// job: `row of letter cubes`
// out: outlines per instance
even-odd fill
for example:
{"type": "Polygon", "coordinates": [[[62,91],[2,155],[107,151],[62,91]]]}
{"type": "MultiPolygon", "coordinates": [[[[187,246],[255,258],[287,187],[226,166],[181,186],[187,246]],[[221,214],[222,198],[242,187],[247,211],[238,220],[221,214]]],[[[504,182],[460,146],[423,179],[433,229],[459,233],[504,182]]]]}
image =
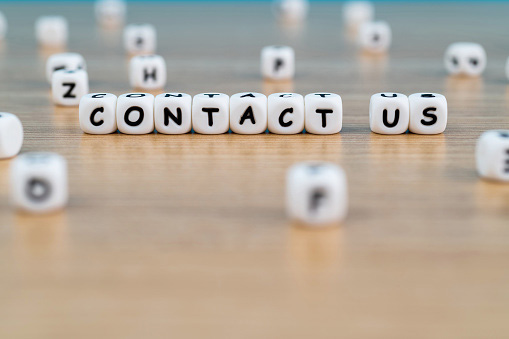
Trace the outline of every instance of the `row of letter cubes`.
{"type": "MultiPolygon", "coordinates": [[[[240,134],[258,134],[267,131],[278,134],[296,134],[304,131],[315,134],[333,134],[341,132],[343,116],[342,100],[339,95],[331,93],[313,93],[306,96],[294,93],[273,93],[267,98],[264,94],[247,92],[235,94],[231,97],[220,93],[209,93],[199,94],[193,97],[183,93],[166,93],[158,95],[155,99],[153,95],[145,93],[133,93],[121,95],[118,99],[114,94],[103,93],[89,94],[83,97],[80,102],[79,115],[80,125],[83,131],[90,134],[107,134],[119,131],[126,134],[146,134],[155,131],[165,134],[181,134],[193,131],[203,134],[221,134],[230,131],[240,134]]],[[[380,93],[372,96],[369,111],[371,131],[381,134],[401,134],[409,130],[418,134],[438,134],[445,130],[447,123],[447,102],[444,96],[439,94],[425,93],[414,94],[409,97],[395,93],[380,93]]]]}

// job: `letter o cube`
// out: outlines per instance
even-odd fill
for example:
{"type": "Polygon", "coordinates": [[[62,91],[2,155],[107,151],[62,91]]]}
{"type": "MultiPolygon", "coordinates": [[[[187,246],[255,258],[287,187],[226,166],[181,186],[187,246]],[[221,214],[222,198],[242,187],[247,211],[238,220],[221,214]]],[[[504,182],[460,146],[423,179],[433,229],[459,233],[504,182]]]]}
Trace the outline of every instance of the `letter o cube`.
{"type": "Polygon", "coordinates": [[[117,125],[119,132],[127,134],[146,134],[154,132],[154,97],[152,94],[144,93],[128,93],[120,96],[117,101],[117,125]]]}
{"type": "Polygon", "coordinates": [[[286,192],[287,214],[293,220],[303,223],[317,226],[338,223],[344,220],[347,214],[348,204],[348,193],[346,176],[343,170],[339,166],[328,163],[301,163],[295,165],[290,168],[287,174],[286,192]]]}
{"type": "Polygon", "coordinates": [[[370,101],[369,114],[370,127],[372,132],[380,134],[405,134],[409,127],[409,121],[410,117],[409,108],[409,101],[407,96],[399,93],[379,93],[372,96],[370,101]]]}
{"type": "Polygon", "coordinates": [[[23,127],[21,122],[16,115],[10,113],[0,112],[0,159],[10,158],[18,154],[22,146],[23,142],[23,127]]]}
{"type": "Polygon", "coordinates": [[[454,75],[479,76],[484,72],[487,62],[487,58],[485,50],[480,44],[460,42],[451,44],[447,49],[445,53],[444,60],[445,67],[449,74],[454,75]]]}
{"type": "Polygon", "coordinates": [[[476,157],[477,171],[481,177],[492,180],[499,181],[509,182],[509,130],[492,130],[483,133],[477,142],[476,153],[476,157]]]}
{"type": "Polygon", "coordinates": [[[265,79],[278,81],[279,80],[290,80],[294,78],[295,70],[295,54],[293,48],[286,46],[267,46],[262,49],[261,54],[261,71],[262,75],[265,79]]]}
{"type": "Polygon", "coordinates": [[[89,134],[109,134],[117,131],[116,109],[117,103],[117,96],[109,93],[94,93],[86,95],[81,98],[79,106],[79,120],[82,131],[89,134]]]}

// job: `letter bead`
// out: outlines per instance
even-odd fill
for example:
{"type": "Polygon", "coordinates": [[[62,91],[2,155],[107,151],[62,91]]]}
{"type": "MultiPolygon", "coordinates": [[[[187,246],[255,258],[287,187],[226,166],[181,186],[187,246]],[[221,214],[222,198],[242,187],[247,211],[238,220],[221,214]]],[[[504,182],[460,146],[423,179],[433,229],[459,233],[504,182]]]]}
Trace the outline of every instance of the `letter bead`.
{"type": "Polygon", "coordinates": [[[417,93],[409,96],[410,121],[409,122],[409,131],[418,134],[439,134],[445,131],[447,124],[448,115],[447,102],[446,98],[442,95],[434,93],[417,93]]]}
{"type": "Polygon", "coordinates": [[[391,44],[392,39],[392,35],[390,26],[386,22],[380,21],[375,22],[368,22],[361,25],[359,31],[358,36],[358,40],[360,47],[367,51],[375,53],[379,53],[386,52],[389,48],[391,44]]]}
{"type": "Polygon", "coordinates": [[[343,170],[338,165],[327,163],[302,163],[294,165],[290,168],[287,174],[286,192],[287,212],[288,216],[293,220],[306,224],[318,226],[323,226],[341,222],[345,219],[348,207],[348,192],[346,176],[343,170]]]}
{"type": "Polygon", "coordinates": [[[49,57],[46,63],[46,76],[48,83],[52,84],[51,83],[53,72],[60,70],[86,70],[86,63],[82,55],[77,53],[60,53],[58,54],[54,54],[49,57]]]}
{"type": "Polygon", "coordinates": [[[78,106],[81,99],[84,95],[88,94],[89,90],[88,76],[86,71],[82,70],[60,70],[53,73],[52,78],[52,92],[53,102],[58,105],[65,106],[78,106]]]}
{"type": "Polygon", "coordinates": [[[1,13],[0,11],[0,40],[4,40],[7,33],[8,27],[8,23],[6,18],[2,11],[1,13]]]}
{"type": "Polygon", "coordinates": [[[222,134],[228,132],[229,128],[229,97],[225,94],[211,92],[195,95],[193,99],[192,110],[192,123],[194,131],[201,134],[222,134]]]}
{"type": "Polygon", "coordinates": [[[147,90],[162,89],[166,84],[167,75],[166,72],[166,64],[164,58],[158,55],[142,55],[133,57],[130,62],[130,69],[129,71],[130,83],[133,88],[147,90]]]}
{"type": "Polygon", "coordinates": [[[368,1],[347,1],[343,6],[343,19],[346,26],[350,28],[356,28],[365,23],[373,21],[375,15],[375,11],[374,7],[372,3],[368,1]]]}
{"type": "Polygon", "coordinates": [[[409,101],[407,96],[399,93],[380,93],[372,96],[370,102],[369,114],[370,126],[372,132],[380,134],[405,134],[409,127],[409,101]]]}
{"type": "Polygon", "coordinates": [[[68,34],[68,25],[67,21],[64,17],[60,16],[42,16],[36,20],[35,26],[36,36],[39,45],[49,47],[62,47],[67,44],[68,34]]]}
{"type": "Polygon", "coordinates": [[[0,159],[10,158],[18,154],[22,146],[23,142],[23,127],[21,122],[16,115],[10,113],[0,112],[0,159]]]}
{"type": "Polygon", "coordinates": [[[98,0],[95,4],[95,13],[97,22],[101,25],[105,27],[115,27],[124,24],[127,8],[125,1],[121,0],[98,0]]]}
{"type": "Polygon", "coordinates": [[[305,128],[306,132],[314,134],[332,134],[339,133],[342,128],[342,121],[343,115],[342,100],[339,95],[331,93],[314,93],[306,95],[305,100],[305,128]]]}
{"type": "Polygon", "coordinates": [[[484,49],[480,44],[460,42],[452,44],[447,48],[444,59],[445,67],[449,74],[454,75],[479,76],[483,73],[486,67],[487,61],[486,53],[484,49]]]}
{"type": "Polygon", "coordinates": [[[237,93],[230,98],[230,127],[232,132],[240,134],[257,134],[264,133],[267,129],[267,122],[268,118],[267,109],[267,97],[263,94],[251,92],[245,92],[243,93],[237,93]]]}
{"type": "Polygon", "coordinates": [[[152,54],[156,51],[157,36],[155,27],[149,24],[143,24],[141,25],[129,25],[125,27],[124,32],[124,45],[127,53],[135,55],[136,54],[152,54]]]}
{"type": "Polygon", "coordinates": [[[291,23],[297,23],[301,22],[305,20],[307,16],[309,8],[309,0],[276,0],[275,3],[275,12],[279,17],[282,22],[291,23]]]}
{"type": "Polygon", "coordinates": [[[146,134],[154,132],[154,97],[152,94],[144,93],[128,93],[120,96],[117,101],[117,109],[116,114],[118,130],[122,133],[129,134],[146,134]]]}
{"type": "Polygon", "coordinates": [[[26,153],[14,159],[10,169],[11,199],[15,207],[28,212],[37,213],[45,213],[54,211],[62,208],[67,204],[68,198],[68,191],[67,166],[66,161],[62,156],[52,153],[26,153]]]}
{"type": "Polygon", "coordinates": [[[305,116],[304,113],[304,100],[302,95],[294,93],[273,93],[268,98],[268,128],[271,133],[282,134],[295,134],[303,132],[304,127],[305,116]]]}
{"type": "Polygon", "coordinates": [[[295,72],[295,54],[293,48],[286,46],[267,46],[262,49],[261,56],[261,73],[264,78],[270,80],[289,80],[293,79],[295,72]]]}
{"type": "Polygon", "coordinates": [[[477,170],[480,176],[484,178],[496,181],[500,181],[509,182],[509,130],[492,130],[483,133],[477,142],[476,153],[476,158],[477,170]]]}
{"type": "Polygon", "coordinates": [[[192,128],[192,120],[191,116],[192,102],[192,98],[190,95],[183,93],[163,93],[155,97],[155,105],[154,112],[155,128],[158,133],[167,134],[182,134],[189,133],[192,128]]]}
{"type": "Polygon", "coordinates": [[[94,93],[85,95],[81,98],[79,106],[79,120],[82,131],[89,134],[109,134],[117,131],[116,112],[117,100],[117,96],[109,93],[94,93]]]}

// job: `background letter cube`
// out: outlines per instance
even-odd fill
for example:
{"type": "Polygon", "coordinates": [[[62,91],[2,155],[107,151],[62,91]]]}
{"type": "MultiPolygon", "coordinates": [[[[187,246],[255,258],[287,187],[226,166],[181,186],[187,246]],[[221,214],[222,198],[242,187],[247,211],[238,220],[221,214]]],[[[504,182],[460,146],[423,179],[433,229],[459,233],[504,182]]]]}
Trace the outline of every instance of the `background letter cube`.
{"type": "Polygon", "coordinates": [[[117,101],[117,115],[116,113],[118,130],[122,133],[129,134],[146,134],[154,132],[154,97],[152,94],[144,93],[128,93],[120,96],[117,101]]]}
{"type": "Polygon", "coordinates": [[[308,12],[309,6],[308,0],[276,0],[275,3],[275,11],[281,21],[288,23],[298,23],[302,21],[306,18],[308,12]]]}
{"type": "Polygon", "coordinates": [[[58,105],[67,106],[78,106],[82,96],[88,94],[89,90],[88,76],[86,71],[82,70],[71,71],[65,70],[60,70],[53,73],[52,80],[52,94],[54,103],[58,105]]]}
{"type": "Polygon", "coordinates": [[[446,130],[448,113],[447,106],[447,99],[442,95],[434,93],[417,93],[409,96],[410,119],[409,128],[410,132],[418,134],[437,134],[442,133],[446,130]]]}
{"type": "Polygon", "coordinates": [[[374,18],[375,9],[372,3],[367,1],[348,1],[343,6],[343,19],[346,26],[350,28],[355,28],[366,22],[371,22],[374,18]]]}
{"type": "Polygon", "coordinates": [[[331,93],[324,93],[314,93],[306,95],[305,100],[305,126],[306,132],[316,134],[332,134],[339,133],[342,128],[343,109],[342,108],[342,100],[339,95],[331,93]]]}
{"type": "Polygon", "coordinates": [[[477,169],[480,176],[488,179],[509,182],[509,130],[492,130],[483,133],[477,142],[476,155],[477,169]]]}
{"type": "Polygon", "coordinates": [[[480,76],[486,67],[487,62],[487,58],[485,50],[480,44],[474,43],[460,43],[451,44],[446,51],[444,59],[445,66],[449,74],[454,75],[480,76]]]}
{"type": "Polygon", "coordinates": [[[247,92],[243,93],[234,94],[230,99],[230,128],[234,133],[243,134],[257,134],[264,133],[267,129],[267,121],[268,117],[267,112],[267,97],[263,94],[251,92],[247,92]]]}
{"type": "Polygon", "coordinates": [[[12,202],[18,208],[30,212],[36,213],[51,212],[64,207],[67,203],[68,199],[68,190],[67,167],[66,160],[59,155],[51,153],[26,153],[14,159],[10,169],[11,192],[12,202]]]}
{"type": "Polygon", "coordinates": [[[21,122],[16,115],[8,113],[0,112],[0,159],[9,158],[14,156],[18,154],[22,146],[23,142],[23,128],[21,122]]]}
{"type": "Polygon", "coordinates": [[[7,34],[8,24],[7,20],[3,12],[0,12],[0,40],[3,40],[7,34]]]}
{"type": "Polygon", "coordinates": [[[344,171],[337,165],[325,163],[303,163],[295,165],[289,169],[287,176],[287,212],[290,218],[303,223],[316,225],[325,224],[338,223],[345,219],[347,213],[348,203],[347,183],[344,171]]]}
{"type": "Polygon", "coordinates": [[[222,134],[228,132],[229,128],[229,99],[228,95],[219,93],[210,92],[196,95],[193,99],[192,110],[192,122],[193,128],[196,133],[207,134],[222,134]]]}
{"type": "Polygon", "coordinates": [[[48,83],[51,83],[53,72],[60,70],[86,70],[86,64],[84,59],[81,54],[75,53],[61,53],[57,54],[54,54],[49,57],[46,64],[46,75],[48,83]]]}
{"type": "Polygon", "coordinates": [[[121,0],[98,0],[95,4],[95,9],[96,19],[98,23],[106,27],[114,27],[123,24],[126,14],[127,8],[125,1],[121,0]]]}
{"type": "Polygon", "coordinates": [[[126,51],[130,54],[153,54],[156,49],[156,31],[153,25],[147,24],[141,25],[129,25],[125,27],[124,32],[124,44],[126,51]]]}
{"type": "Polygon", "coordinates": [[[191,110],[192,108],[192,98],[190,95],[183,93],[164,93],[159,95],[155,99],[155,105],[154,112],[155,128],[159,133],[166,134],[184,134],[190,132],[192,128],[191,110]]]}
{"type": "Polygon", "coordinates": [[[268,98],[268,128],[271,133],[282,134],[295,134],[303,132],[305,119],[304,112],[304,100],[302,95],[294,93],[273,93],[268,98]]]}
{"type": "Polygon", "coordinates": [[[409,124],[409,101],[407,96],[399,93],[380,93],[372,96],[370,102],[369,117],[371,130],[375,133],[382,134],[403,134],[408,130],[409,124]]]}
{"type": "Polygon", "coordinates": [[[109,134],[117,131],[116,113],[117,99],[115,95],[107,93],[94,93],[83,96],[79,105],[79,116],[80,126],[83,132],[90,134],[109,134]]]}
{"type": "Polygon", "coordinates": [[[129,73],[130,79],[130,83],[132,87],[146,90],[159,89],[163,88],[165,86],[167,77],[165,60],[159,55],[144,55],[133,57],[130,62],[130,68],[129,73]]]}
{"type": "Polygon", "coordinates": [[[368,22],[361,25],[358,33],[359,45],[364,49],[370,52],[376,52],[374,53],[384,52],[388,50],[391,44],[392,38],[391,27],[385,22],[379,21],[377,22],[368,22]]]}
{"type": "Polygon", "coordinates": [[[271,80],[289,80],[293,79],[295,72],[295,54],[293,48],[286,46],[267,46],[262,49],[261,56],[261,71],[264,78],[271,80]]]}
{"type": "Polygon", "coordinates": [[[67,21],[64,17],[58,16],[44,16],[37,19],[35,24],[36,36],[38,42],[41,46],[54,47],[62,47],[67,44],[68,34],[68,26],[67,21]]]}

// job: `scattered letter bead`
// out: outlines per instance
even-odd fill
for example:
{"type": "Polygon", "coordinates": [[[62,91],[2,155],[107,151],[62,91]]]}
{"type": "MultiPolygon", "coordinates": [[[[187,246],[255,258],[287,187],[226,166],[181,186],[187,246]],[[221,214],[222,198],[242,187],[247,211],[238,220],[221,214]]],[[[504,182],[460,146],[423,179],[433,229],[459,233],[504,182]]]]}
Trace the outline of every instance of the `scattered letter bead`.
{"type": "Polygon", "coordinates": [[[483,133],[477,142],[476,155],[477,170],[480,176],[492,180],[509,182],[509,130],[492,130],[483,133]]]}
{"type": "Polygon", "coordinates": [[[257,134],[264,133],[267,129],[267,121],[268,117],[267,112],[267,97],[263,94],[251,92],[247,92],[243,93],[234,94],[230,99],[230,127],[232,132],[240,134],[257,134]]]}
{"type": "Polygon", "coordinates": [[[117,131],[116,113],[117,99],[115,95],[107,93],[95,93],[91,94],[88,94],[82,97],[79,106],[79,116],[80,126],[83,132],[90,134],[109,134],[117,131]]]}
{"type": "Polygon", "coordinates": [[[390,26],[386,22],[380,21],[375,22],[368,22],[361,25],[359,30],[358,37],[360,46],[367,51],[371,52],[378,53],[384,52],[388,50],[391,44],[392,39],[392,35],[390,26]]]}
{"type": "Polygon", "coordinates": [[[38,18],[35,24],[36,36],[38,42],[41,46],[54,47],[62,47],[67,44],[68,34],[68,26],[67,21],[64,17],[58,16],[45,16],[38,18]]]}
{"type": "Polygon", "coordinates": [[[448,111],[447,108],[447,99],[442,95],[434,93],[417,93],[409,96],[409,104],[410,114],[409,131],[418,134],[439,134],[445,131],[447,124],[448,111]]]}
{"type": "Polygon", "coordinates": [[[140,55],[132,58],[130,62],[130,67],[129,74],[131,87],[145,90],[162,89],[166,84],[167,75],[166,72],[166,64],[164,58],[158,55],[140,55]]]}
{"type": "Polygon", "coordinates": [[[22,146],[23,142],[23,128],[21,122],[16,115],[8,113],[0,112],[0,159],[9,158],[14,156],[18,154],[22,146]]]}
{"type": "Polygon", "coordinates": [[[282,134],[294,134],[301,133],[304,128],[305,117],[304,112],[304,100],[302,95],[294,93],[273,93],[268,98],[268,128],[271,133],[282,134]]]}
{"type": "Polygon", "coordinates": [[[314,134],[332,134],[339,133],[342,128],[342,119],[343,115],[342,100],[339,95],[331,93],[314,93],[306,95],[305,100],[305,128],[306,132],[314,134]]]}
{"type": "Polygon", "coordinates": [[[183,93],[164,93],[159,95],[155,99],[155,105],[154,112],[155,128],[158,133],[167,134],[184,134],[190,132],[192,128],[191,112],[192,106],[192,98],[190,95],[183,93]]]}
{"type": "Polygon", "coordinates": [[[486,53],[484,49],[480,44],[474,43],[460,43],[451,44],[446,51],[444,59],[445,66],[449,74],[454,75],[480,76],[486,67],[487,59],[486,53]]]}
{"type": "Polygon", "coordinates": [[[96,19],[98,23],[106,27],[113,27],[121,25],[124,23],[126,14],[126,5],[125,1],[121,0],[98,0],[95,4],[95,9],[96,19]]]}
{"type": "Polygon", "coordinates": [[[506,76],[508,80],[509,78],[509,59],[508,57],[506,64],[506,76]]]}
{"type": "Polygon", "coordinates": [[[193,128],[196,133],[207,134],[222,134],[228,132],[229,128],[229,97],[225,94],[210,92],[201,94],[195,95],[193,99],[192,110],[192,122],[193,128]]]}
{"type": "Polygon", "coordinates": [[[78,106],[81,99],[84,95],[88,94],[89,90],[88,76],[86,71],[82,70],[60,70],[53,73],[52,80],[52,94],[54,103],[58,105],[67,106],[78,106]]]}
{"type": "Polygon", "coordinates": [[[81,54],[75,53],[61,53],[57,54],[54,54],[49,57],[46,64],[46,76],[48,83],[51,83],[53,72],[60,70],[86,70],[86,64],[84,59],[81,54]]]}
{"type": "Polygon", "coordinates": [[[380,93],[372,96],[370,101],[369,116],[371,130],[376,133],[381,134],[403,134],[408,130],[409,124],[409,101],[407,96],[399,93],[380,93]]]}
{"type": "Polygon", "coordinates": [[[5,39],[6,33],[7,35],[8,24],[7,20],[3,12],[0,12],[0,40],[1,40],[5,39]]]}
{"type": "Polygon", "coordinates": [[[51,153],[26,153],[14,159],[10,169],[11,193],[12,201],[17,208],[34,213],[40,213],[51,212],[63,208],[67,203],[68,198],[67,165],[65,159],[59,155],[51,153]]]}
{"type": "Polygon", "coordinates": [[[270,80],[289,80],[293,79],[295,72],[295,54],[293,48],[286,46],[267,46],[262,49],[261,56],[261,70],[263,78],[270,80]]]}
{"type": "Polygon", "coordinates": [[[141,25],[129,25],[125,27],[124,32],[124,44],[126,51],[130,54],[153,54],[156,49],[156,31],[153,25],[147,24],[141,25]]]}
{"type": "Polygon", "coordinates": [[[343,19],[346,26],[351,28],[355,28],[366,22],[370,22],[373,21],[375,12],[374,7],[372,3],[367,1],[349,1],[344,4],[343,9],[343,19]]]}
{"type": "Polygon", "coordinates": [[[154,97],[152,94],[144,93],[128,93],[120,96],[117,101],[117,114],[116,112],[118,130],[122,133],[129,134],[146,134],[154,132],[154,97]]]}
{"type": "Polygon", "coordinates": [[[292,166],[289,170],[287,176],[287,195],[286,199],[287,203],[287,212],[290,218],[301,223],[316,225],[324,225],[342,222],[345,218],[347,213],[348,203],[347,183],[344,171],[337,165],[326,163],[302,163],[292,166]]]}
{"type": "Polygon", "coordinates": [[[289,23],[298,23],[306,19],[309,7],[309,3],[308,0],[276,0],[275,3],[275,11],[281,21],[289,23]]]}

